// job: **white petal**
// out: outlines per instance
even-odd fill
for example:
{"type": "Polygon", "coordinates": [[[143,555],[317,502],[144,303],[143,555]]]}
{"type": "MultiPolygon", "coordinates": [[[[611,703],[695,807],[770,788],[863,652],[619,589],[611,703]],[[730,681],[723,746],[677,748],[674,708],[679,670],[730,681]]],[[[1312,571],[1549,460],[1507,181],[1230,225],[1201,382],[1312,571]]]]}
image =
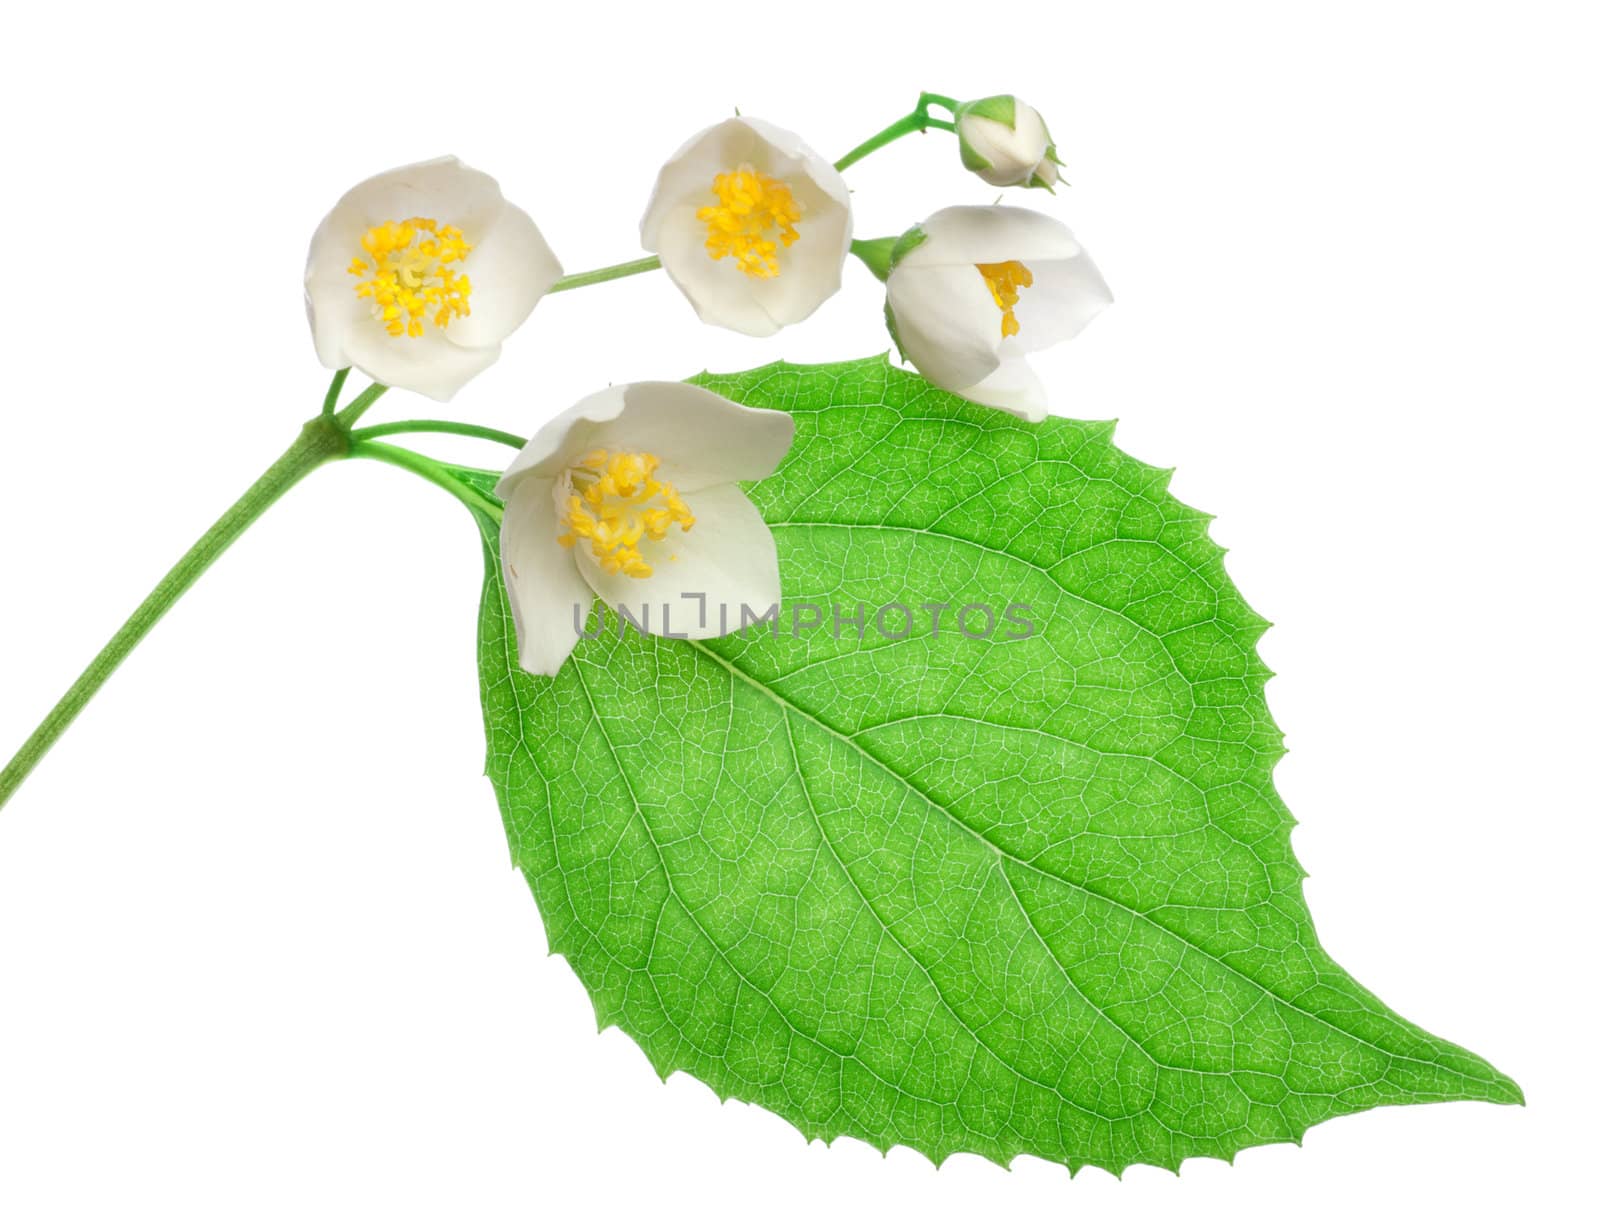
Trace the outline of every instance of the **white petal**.
{"type": "Polygon", "coordinates": [[[842,176],[795,133],[754,117],[736,117],[704,129],[687,140],[663,166],[640,226],[643,247],[654,252],[664,216],[661,211],[691,192],[708,197],[711,181],[717,174],[749,164],[759,171],[784,179],[803,170],[818,186],[841,205],[849,206],[851,196],[842,176]]]}
{"type": "Polygon", "coordinates": [[[346,280],[338,287],[329,287],[324,279],[314,285],[308,276],[305,291],[305,306],[318,361],[331,370],[350,366],[345,344],[350,332],[363,318],[370,319],[370,303],[357,299],[346,280]]]}
{"type": "Polygon", "coordinates": [[[690,531],[671,530],[663,542],[645,541],[639,549],[654,570],[652,577],[639,579],[605,573],[581,542],[575,552],[579,569],[601,599],[613,608],[626,606],[630,614],[641,621],[647,604],[650,631],[695,639],[720,636],[740,628],[741,604],[757,616],[782,599],[775,541],[755,507],[736,485],[726,484],[703,489],[690,502],[697,520],[690,531]]]}
{"type": "Polygon", "coordinates": [[[779,325],[793,324],[804,319],[840,288],[853,232],[852,198],[847,184],[831,162],[812,149],[795,134],[759,119],[747,118],[743,121],[769,145],[758,168],[788,184],[804,214],[796,226],[801,238],[779,252],[780,275],[773,279],[755,281],[759,302],[779,325]]]}
{"type": "Polygon", "coordinates": [[[1042,421],[1047,415],[1046,395],[1043,384],[1026,360],[1019,356],[1005,358],[997,369],[982,381],[958,391],[960,396],[974,402],[1012,412],[1032,422],[1042,421]]]}
{"type": "Polygon", "coordinates": [[[848,205],[841,206],[811,180],[796,177],[788,181],[805,212],[797,226],[800,238],[779,253],[779,276],[769,279],[744,279],[754,283],[756,302],[779,327],[803,321],[840,289],[852,234],[852,216],[848,205]]]}
{"type": "Polygon", "coordinates": [[[487,235],[477,242],[459,270],[471,279],[470,316],[451,322],[445,335],[460,346],[483,346],[503,341],[525,321],[537,303],[562,273],[562,267],[534,222],[524,210],[508,202],[487,235]]]}
{"type": "Polygon", "coordinates": [[[1036,109],[1020,100],[1014,100],[1015,112],[1015,123],[1013,139],[1017,147],[1031,154],[1037,153],[1036,162],[1043,159],[1051,140],[1042,117],[1036,109]]]}
{"type": "Polygon", "coordinates": [[[348,272],[352,259],[363,253],[359,242],[370,222],[348,202],[348,193],[320,223],[310,243],[304,279],[307,312],[319,361],[331,369],[349,365],[344,343],[351,329],[371,317],[371,302],[358,299],[353,290],[358,280],[348,272]]]}
{"type": "Polygon", "coordinates": [[[588,397],[542,428],[512,462],[496,489],[503,496],[523,474],[553,478],[595,448],[653,453],[662,460],[658,474],[687,494],[735,480],[757,480],[771,474],[790,448],[794,431],[793,418],[780,411],[743,406],[702,388],[678,382],[642,382],[610,388],[588,397]]]}
{"type": "MultiPolygon", "coordinates": [[[[736,122],[745,125],[768,146],[772,154],[791,160],[797,167],[802,166],[821,186],[825,186],[840,204],[849,204],[849,191],[842,177],[833,167],[832,163],[821,156],[796,134],[779,126],[755,117],[740,117],[736,122]]],[[[776,159],[765,169],[781,178],[787,178],[785,165],[776,159]]]]}
{"type": "Polygon", "coordinates": [[[469,242],[490,232],[506,201],[495,179],[450,155],[389,170],[354,186],[342,199],[336,209],[348,208],[365,219],[367,227],[388,220],[403,221],[411,217],[430,217],[442,224],[460,227],[469,242]]]}
{"type": "Polygon", "coordinates": [[[540,476],[552,480],[588,450],[582,445],[590,426],[614,420],[623,410],[628,385],[617,385],[601,390],[583,399],[539,429],[508,466],[496,486],[496,495],[506,500],[522,476],[540,476]]]}
{"type": "Polygon", "coordinates": [[[534,476],[517,485],[506,502],[501,532],[502,563],[517,636],[519,664],[527,672],[554,676],[579,639],[579,631],[588,617],[594,595],[575,563],[573,551],[557,542],[558,528],[550,484],[534,476]]]}
{"type": "MultiPolygon", "coordinates": [[[[661,257],[663,269],[705,323],[756,337],[767,337],[777,332],[782,326],[763,305],[759,280],[747,276],[730,260],[713,260],[705,249],[706,229],[695,213],[706,202],[707,196],[686,195],[679,203],[665,210],[653,250],[661,257]]],[[[710,183],[712,173],[706,176],[701,188],[710,183]]]]}
{"type": "Polygon", "coordinates": [[[971,264],[917,268],[902,263],[890,273],[886,290],[900,345],[907,359],[932,383],[948,390],[957,390],[983,379],[998,365],[1002,315],[978,270],[971,264]]]}
{"type": "Polygon", "coordinates": [[[1012,367],[1011,360],[1076,336],[1113,298],[1101,274],[1067,228],[1043,214],[1006,207],[955,207],[933,215],[921,226],[927,238],[899,261],[888,277],[889,301],[905,356],[934,384],[986,403],[1036,417],[1044,414],[1043,394],[1036,377],[1023,365],[1012,367]],[[1000,315],[977,264],[1019,260],[1033,273],[1033,284],[1020,290],[1015,312],[1021,331],[1010,339],[1000,337],[1000,315]]]}
{"type": "Polygon", "coordinates": [[[942,265],[992,263],[1018,259],[1027,263],[1072,259],[1083,251],[1068,228],[1051,217],[1031,210],[1002,206],[960,206],[940,210],[920,225],[927,238],[902,258],[900,269],[942,265]]]}
{"type": "Polygon", "coordinates": [[[363,255],[360,242],[367,228],[389,220],[402,221],[410,217],[425,216],[461,227],[470,242],[491,232],[506,204],[494,179],[459,162],[458,158],[446,157],[386,171],[355,186],[338,201],[316,230],[309,249],[305,277],[308,305],[319,356],[330,367],[344,366],[340,345],[350,323],[370,314],[370,304],[355,299],[355,278],[348,271],[351,259],[363,255]]]}
{"type": "Polygon", "coordinates": [[[1088,254],[1080,251],[1079,255],[1071,259],[1029,263],[1035,279],[1033,287],[1021,289],[1019,302],[1015,310],[1021,330],[1001,348],[1003,356],[1012,345],[1023,352],[1035,351],[1075,337],[1113,300],[1109,287],[1088,254]]]}
{"type": "Polygon", "coordinates": [[[391,336],[369,313],[365,320],[354,323],[343,340],[345,361],[384,385],[410,390],[441,402],[450,400],[470,379],[494,363],[500,353],[499,345],[471,348],[455,345],[439,330],[431,328],[421,337],[391,336]]]}
{"type": "MultiPolygon", "coordinates": [[[[495,233],[504,214],[516,239],[515,216],[522,212],[507,204],[493,178],[449,156],[388,171],[360,183],[343,196],[318,227],[310,244],[305,275],[306,305],[319,360],[329,367],[356,366],[380,383],[413,390],[443,402],[498,357],[501,334],[481,326],[477,335],[460,337],[458,346],[431,326],[423,338],[393,338],[374,320],[371,302],[357,299],[349,262],[362,253],[360,239],[369,226],[421,216],[460,227],[470,243],[495,233]]],[[[498,311],[502,323],[519,305],[515,287],[508,298],[491,289],[484,304],[492,324],[498,311]]]]}
{"type": "Polygon", "coordinates": [[[792,133],[755,118],[739,117],[709,128],[687,141],[662,169],[640,227],[642,245],[661,256],[664,269],[705,322],[755,336],[767,336],[808,316],[840,287],[853,225],[848,188],[835,168],[792,133]],[[788,183],[804,213],[797,227],[800,239],[779,253],[779,276],[764,280],[745,275],[730,259],[714,259],[705,248],[706,226],[695,216],[700,208],[715,201],[710,185],[716,176],[744,165],[788,183]]]}
{"type": "Polygon", "coordinates": [[[706,194],[714,175],[746,163],[757,166],[756,159],[764,154],[766,143],[755,125],[743,118],[735,118],[704,129],[687,140],[662,166],[641,222],[641,244],[648,250],[655,251],[666,211],[681,203],[686,196],[696,193],[706,194]]]}

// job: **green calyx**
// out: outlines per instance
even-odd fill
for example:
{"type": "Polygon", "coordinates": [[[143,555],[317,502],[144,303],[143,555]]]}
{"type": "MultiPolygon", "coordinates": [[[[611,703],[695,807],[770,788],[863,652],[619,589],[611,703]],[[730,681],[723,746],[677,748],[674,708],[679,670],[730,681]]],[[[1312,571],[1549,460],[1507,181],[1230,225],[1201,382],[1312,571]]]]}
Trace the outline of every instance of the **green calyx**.
{"type": "MultiPolygon", "coordinates": [[[[927,235],[920,225],[915,225],[898,237],[888,240],[871,241],[875,245],[890,245],[884,272],[878,276],[885,281],[898,263],[908,254],[926,241],[927,235]]],[[[906,352],[900,336],[892,306],[886,298],[884,310],[886,328],[902,361],[907,361],[906,352]]]]}
{"type": "Polygon", "coordinates": [[[1054,195],[1057,183],[1069,186],[1068,182],[1061,178],[1057,169],[1065,165],[1058,155],[1054,143],[1047,147],[1044,160],[1027,182],[1026,187],[1033,188],[1042,188],[1054,195]]]}
{"type": "Polygon", "coordinates": [[[856,240],[851,243],[851,253],[862,261],[880,281],[886,281],[896,264],[910,252],[927,239],[926,234],[918,224],[898,236],[882,237],[870,240],[856,240]]]}
{"type": "Polygon", "coordinates": [[[991,120],[1013,130],[1015,129],[1016,108],[1016,96],[1005,94],[962,103],[956,108],[955,113],[957,123],[969,115],[991,120]]]}
{"type": "Polygon", "coordinates": [[[891,236],[868,240],[858,240],[852,241],[850,248],[852,254],[863,262],[879,281],[886,281],[891,267],[894,249],[898,241],[898,237],[891,236]]]}
{"type": "Polygon", "coordinates": [[[912,251],[925,242],[928,237],[919,224],[910,228],[895,241],[890,256],[890,271],[912,251]]]}
{"type": "Polygon", "coordinates": [[[886,299],[884,306],[884,313],[887,330],[894,344],[896,351],[902,362],[909,362],[906,355],[905,350],[898,331],[896,319],[890,302],[886,299]]]}

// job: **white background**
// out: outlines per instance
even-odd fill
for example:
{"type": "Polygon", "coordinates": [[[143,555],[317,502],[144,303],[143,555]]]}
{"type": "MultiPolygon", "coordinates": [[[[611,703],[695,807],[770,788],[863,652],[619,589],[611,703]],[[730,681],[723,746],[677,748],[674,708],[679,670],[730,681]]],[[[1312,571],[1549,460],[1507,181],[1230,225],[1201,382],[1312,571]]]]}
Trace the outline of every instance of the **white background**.
{"type": "MultiPolygon", "coordinates": [[[[1523,1083],[1529,1106],[1384,1109],[1311,1129],[1305,1143],[1113,1178],[1024,1159],[1014,1168],[817,1143],[680,1075],[663,1085],[619,1031],[597,1035],[585,992],[546,947],[534,903],[510,863],[483,762],[472,648],[480,556],[469,518],[415,478],[364,462],[323,471],[266,517],[142,646],[0,817],[0,1227],[34,1228],[1025,1227],[1573,1226],[1594,1150],[1594,494],[1600,214],[1595,177],[1595,39],[1583,5],[900,4],[614,5],[334,4],[29,6],[6,17],[0,450],[0,755],[7,755],[163,570],[315,411],[325,383],[306,337],[298,278],[310,230],[346,186],[387,166],[451,151],[484,168],[537,217],[570,272],[638,255],[636,223],[658,163],[688,134],[742,106],[837,154],[907,109],[921,88],[968,96],[1013,89],[1047,113],[1075,187],[1024,201],[1067,219],[1098,259],[1120,303],[1042,366],[1061,414],[1120,419],[1119,444],[1154,464],[1178,466],[1174,493],[1212,512],[1235,580],[1275,627],[1264,640],[1271,703],[1293,749],[1278,771],[1327,948],[1398,1011],[1488,1057],[1523,1083]]],[[[606,383],[881,351],[880,289],[854,264],[844,291],[811,321],[765,341],[705,329],[659,274],[549,300],[449,412],[523,432],[606,383]]],[[[907,139],[851,172],[860,235],[893,233],[944,204],[993,200],[939,133],[907,139]]],[[[432,405],[397,393],[379,415],[427,415],[432,405]]]]}

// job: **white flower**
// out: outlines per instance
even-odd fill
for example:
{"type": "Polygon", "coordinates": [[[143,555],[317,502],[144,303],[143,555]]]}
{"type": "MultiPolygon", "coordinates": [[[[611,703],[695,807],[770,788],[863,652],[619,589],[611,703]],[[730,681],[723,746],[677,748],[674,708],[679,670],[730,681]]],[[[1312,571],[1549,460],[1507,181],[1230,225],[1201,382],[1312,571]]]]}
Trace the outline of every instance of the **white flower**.
{"type": "Polygon", "coordinates": [[[662,168],[640,227],[643,247],[660,255],[663,267],[706,323],[764,337],[805,318],[838,289],[851,240],[851,209],[848,189],[837,171],[792,133],[760,120],[740,116],[712,127],[691,138],[662,168]]]}
{"type": "Polygon", "coordinates": [[[449,156],[391,170],[360,183],[344,195],[323,221],[312,238],[305,275],[307,310],[319,359],[328,368],[356,367],[378,382],[445,401],[498,357],[501,342],[518,328],[563,271],[530,216],[504,198],[495,180],[449,156]]]}
{"type": "Polygon", "coordinates": [[[1057,181],[1059,160],[1043,119],[1035,109],[1009,94],[961,104],[956,111],[956,128],[963,165],[991,185],[1052,188],[1057,181]]]}
{"type": "Polygon", "coordinates": [[[614,386],[583,400],[540,430],[507,469],[495,491],[505,502],[501,536],[503,567],[524,671],[554,676],[577,642],[595,597],[645,623],[652,634],[695,639],[719,636],[756,621],[781,598],[775,539],[737,481],[763,479],[775,469],[793,442],[794,421],[783,412],[745,407],[703,389],[670,381],[614,386]]]}
{"type": "Polygon", "coordinates": [[[1067,227],[1044,215],[1015,207],[951,207],[933,215],[899,241],[886,281],[889,325],[901,352],[931,383],[973,401],[1009,410],[1033,421],[1045,418],[1044,390],[1024,355],[1074,337],[1113,298],[1102,276],[1067,227]]]}

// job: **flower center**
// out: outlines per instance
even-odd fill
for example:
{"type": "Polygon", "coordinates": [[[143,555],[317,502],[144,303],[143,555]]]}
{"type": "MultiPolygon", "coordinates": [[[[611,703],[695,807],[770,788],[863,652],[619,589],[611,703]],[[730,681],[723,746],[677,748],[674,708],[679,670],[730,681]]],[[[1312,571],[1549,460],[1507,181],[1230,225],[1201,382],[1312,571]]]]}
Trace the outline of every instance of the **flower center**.
{"type": "Polygon", "coordinates": [[[360,241],[366,257],[356,256],[347,271],[359,280],[354,289],[356,297],[372,300],[374,315],[392,336],[422,337],[428,319],[443,331],[453,319],[470,315],[471,284],[467,276],[454,269],[472,250],[459,228],[425,218],[411,218],[401,223],[389,220],[368,229],[360,241]]]}
{"type": "Polygon", "coordinates": [[[780,272],[778,258],[779,244],[786,248],[800,237],[795,225],[803,212],[786,183],[756,171],[746,164],[737,170],[716,175],[711,186],[718,203],[700,208],[695,216],[707,226],[706,250],[715,261],[731,256],[741,271],[751,278],[775,278],[780,272]]]}
{"type": "Polygon", "coordinates": [[[558,516],[563,530],[557,540],[563,547],[574,547],[579,539],[587,540],[596,561],[609,574],[622,573],[631,578],[649,578],[654,571],[637,549],[642,539],[663,540],[674,523],[686,532],[695,524],[694,516],[673,485],[653,477],[660,460],[651,454],[618,452],[596,449],[575,463],[564,476],[564,500],[558,497],[558,516]]]}
{"type": "Polygon", "coordinates": [[[1014,310],[1020,299],[1020,288],[1031,288],[1034,280],[1032,272],[1021,261],[1010,260],[997,263],[980,263],[975,266],[982,276],[996,305],[1001,311],[1001,338],[1016,336],[1020,331],[1020,326],[1014,310]]]}

